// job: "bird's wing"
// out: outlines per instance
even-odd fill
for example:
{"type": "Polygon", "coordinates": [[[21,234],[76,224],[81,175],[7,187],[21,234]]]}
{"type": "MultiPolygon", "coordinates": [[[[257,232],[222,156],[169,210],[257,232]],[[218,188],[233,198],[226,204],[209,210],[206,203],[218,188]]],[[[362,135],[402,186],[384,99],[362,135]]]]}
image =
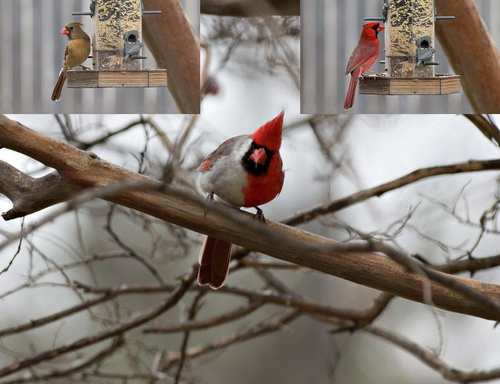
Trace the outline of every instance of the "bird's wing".
{"type": "Polygon", "coordinates": [[[219,158],[227,156],[230,154],[236,142],[244,138],[250,137],[247,135],[240,135],[242,136],[237,136],[229,139],[225,141],[215,150],[206,157],[199,166],[198,169],[199,172],[208,172],[219,158]]]}
{"type": "Polygon", "coordinates": [[[64,65],[66,65],[67,58],[70,52],[69,47],[69,41],[68,44],[66,46],[64,56],[64,65]]]}
{"type": "Polygon", "coordinates": [[[68,41],[65,52],[64,61],[65,65],[70,68],[77,66],[83,63],[87,58],[90,51],[90,46],[88,41],[84,39],[72,39],[68,41]]]}
{"type": "Polygon", "coordinates": [[[379,46],[370,42],[360,42],[356,47],[351,56],[348,62],[345,74],[349,74],[355,69],[363,67],[371,60],[373,60],[373,56],[378,55],[379,46]]]}

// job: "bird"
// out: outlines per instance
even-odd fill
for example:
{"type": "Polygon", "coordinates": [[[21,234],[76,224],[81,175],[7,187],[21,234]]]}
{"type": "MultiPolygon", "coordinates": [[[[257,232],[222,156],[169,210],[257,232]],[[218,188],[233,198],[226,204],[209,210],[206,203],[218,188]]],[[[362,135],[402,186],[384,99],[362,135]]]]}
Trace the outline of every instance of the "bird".
{"type": "MultiPolygon", "coordinates": [[[[263,125],[252,134],[233,137],[224,142],[204,159],[199,166],[197,182],[201,190],[207,194],[208,199],[213,200],[215,195],[224,202],[234,207],[254,207],[257,211],[255,218],[260,221],[265,223],[263,212],[259,206],[271,201],[281,192],[284,181],[283,163],[279,152],[282,138],[284,110],[278,116],[263,125]]],[[[218,289],[223,285],[228,275],[232,244],[226,241],[207,236],[201,248],[199,260],[198,282],[201,286],[207,284],[213,289],[218,289]]]]}
{"type": "Polygon", "coordinates": [[[61,34],[67,35],[69,40],[67,44],[64,56],[63,66],[60,71],[59,76],[53,91],[51,98],[52,101],[60,101],[62,90],[66,79],[66,74],[69,69],[81,65],[88,57],[90,53],[90,37],[85,33],[81,27],[84,24],[76,22],[72,22],[67,25],[61,30],[61,34]]]}
{"type": "Polygon", "coordinates": [[[354,103],[356,90],[359,79],[363,72],[368,71],[376,60],[378,56],[380,48],[380,44],[378,38],[378,33],[386,28],[377,22],[371,22],[363,25],[359,41],[352,54],[349,60],[346,68],[345,75],[351,73],[351,79],[344,103],[344,109],[348,109],[352,107],[354,103]]]}
{"type": "Polygon", "coordinates": [[[436,49],[435,49],[431,47],[427,47],[429,48],[419,49],[417,51],[417,67],[423,66],[432,61],[432,56],[436,53],[436,49]]]}

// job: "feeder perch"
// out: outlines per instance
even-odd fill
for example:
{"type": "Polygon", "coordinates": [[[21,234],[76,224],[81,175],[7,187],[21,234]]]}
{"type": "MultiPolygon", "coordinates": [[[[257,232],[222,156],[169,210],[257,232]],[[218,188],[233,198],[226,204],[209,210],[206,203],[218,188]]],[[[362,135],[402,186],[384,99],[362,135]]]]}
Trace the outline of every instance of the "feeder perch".
{"type": "Polygon", "coordinates": [[[460,75],[436,74],[435,67],[440,64],[434,60],[435,52],[435,21],[454,20],[454,17],[446,16],[436,16],[434,0],[384,0],[382,18],[366,18],[366,20],[385,20],[385,76],[368,76],[360,78],[359,87],[361,94],[397,95],[438,95],[460,93],[460,75]]]}
{"type": "Polygon", "coordinates": [[[67,72],[67,86],[73,88],[109,88],[146,87],[162,87],[167,86],[167,69],[142,69],[142,60],[147,58],[141,55],[141,51],[144,45],[142,41],[142,14],[155,14],[159,12],[143,12],[143,5],[142,0],[91,0],[90,12],[74,13],[74,14],[91,16],[94,20],[94,33],[92,39],[92,52],[93,66],[91,70],[72,69],[67,72]]]}

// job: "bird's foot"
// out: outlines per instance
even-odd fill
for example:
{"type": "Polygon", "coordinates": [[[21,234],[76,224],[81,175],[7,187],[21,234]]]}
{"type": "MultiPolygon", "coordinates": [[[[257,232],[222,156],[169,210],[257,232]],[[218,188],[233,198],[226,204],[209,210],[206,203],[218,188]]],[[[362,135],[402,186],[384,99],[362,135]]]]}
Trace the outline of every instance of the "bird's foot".
{"type": "MultiPolygon", "coordinates": [[[[214,202],[214,193],[209,193],[207,196],[207,201],[212,202],[214,202]]],[[[205,208],[204,216],[205,218],[207,214],[209,209],[208,207],[205,208]]]]}
{"type": "Polygon", "coordinates": [[[266,222],[266,220],[263,213],[263,210],[258,207],[254,207],[257,211],[255,215],[255,218],[256,220],[265,224],[266,222]]]}

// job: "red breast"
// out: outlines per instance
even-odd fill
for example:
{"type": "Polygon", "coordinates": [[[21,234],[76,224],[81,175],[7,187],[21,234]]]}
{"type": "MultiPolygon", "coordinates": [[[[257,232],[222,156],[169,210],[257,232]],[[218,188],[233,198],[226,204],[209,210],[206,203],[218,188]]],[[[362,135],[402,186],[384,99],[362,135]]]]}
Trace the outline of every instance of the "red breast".
{"type": "Polygon", "coordinates": [[[281,192],[284,180],[284,173],[282,169],[282,160],[278,151],[276,152],[271,160],[266,173],[262,175],[257,176],[250,173],[247,174],[248,185],[242,189],[245,202],[245,207],[255,207],[266,203],[272,200],[281,192]]]}
{"type": "Polygon", "coordinates": [[[282,161],[279,151],[281,145],[284,113],[283,110],[279,115],[256,130],[251,137],[256,148],[251,148],[251,152],[249,156],[249,160],[257,165],[255,167],[262,167],[263,172],[252,171],[252,169],[247,169],[247,175],[248,185],[242,188],[246,207],[252,207],[264,204],[275,198],[281,191],[284,180],[284,173],[282,169],[282,161]]]}

